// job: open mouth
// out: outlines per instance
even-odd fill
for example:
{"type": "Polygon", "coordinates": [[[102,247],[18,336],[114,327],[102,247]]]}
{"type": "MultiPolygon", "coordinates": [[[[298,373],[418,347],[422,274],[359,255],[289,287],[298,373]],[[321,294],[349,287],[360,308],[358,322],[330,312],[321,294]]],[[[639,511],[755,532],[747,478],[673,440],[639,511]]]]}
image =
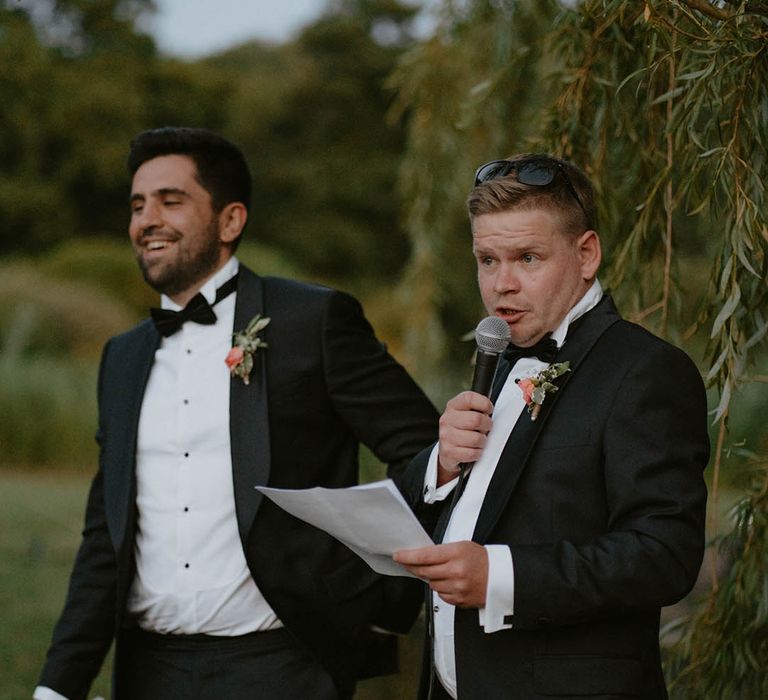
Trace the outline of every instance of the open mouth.
{"type": "Polygon", "coordinates": [[[160,251],[169,248],[175,244],[175,241],[171,240],[164,239],[160,240],[150,240],[144,243],[144,247],[147,252],[160,251]]]}
{"type": "Polygon", "coordinates": [[[171,244],[166,241],[152,241],[147,244],[147,249],[151,251],[156,250],[163,249],[169,246],[171,244]]]}
{"type": "Polygon", "coordinates": [[[525,311],[523,310],[511,308],[497,308],[496,311],[497,315],[503,319],[508,322],[513,322],[518,320],[524,315],[525,311]]]}

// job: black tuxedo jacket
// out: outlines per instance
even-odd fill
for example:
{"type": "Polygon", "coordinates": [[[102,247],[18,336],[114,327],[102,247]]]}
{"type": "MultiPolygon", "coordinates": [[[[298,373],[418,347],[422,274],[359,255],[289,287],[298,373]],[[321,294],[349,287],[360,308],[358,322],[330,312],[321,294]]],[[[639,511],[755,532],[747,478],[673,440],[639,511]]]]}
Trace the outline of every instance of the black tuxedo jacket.
{"type": "MultiPolygon", "coordinates": [[[[455,633],[458,697],[462,700],[556,698],[666,698],[658,643],[660,607],[679,601],[694,585],[703,555],[706,490],[702,475],[709,456],[705,393],[699,371],[683,352],[621,318],[608,296],[572,326],[555,362],[570,361],[570,371],[558,378],[559,391],[546,397],[536,422],[524,409],[503,451],[479,513],[473,541],[509,545],[514,565],[514,613],[511,628],[487,635],[479,625],[477,609],[456,609],[455,633]]],[[[419,505],[429,450],[422,452],[407,469],[408,497],[423,519],[435,521],[436,509],[419,505]]],[[[510,370],[504,361],[500,371],[503,377],[510,370]]]]}
{"type": "MultiPolygon", "coordinates": [[[[389,476],[397,477],[413,455],[437,437],[437,415],[433,405],[376,338],[355,299],[337,291],[278,278],[260,278],[241,265],[236,302],[234,329],[242,329],[258,313],[272,318],[262,335],[269,348],[257,351],[249,386],[236,377],[231,380],[230,429],[237,519],[244,552],[254,580],[286,627],[322,661],[343,689],[363,674],[370,624],[405,632],[417,615],[421,597],[420,587],[405,579],[379,576],[335,539],[285,513],[258,493],[255,484],[295,489],[317,486],[346,487],[357,483],[359,442],[367,445],[378,458],[389,464],[389,476]]],[[[115,663],[120,664],[120,632],[132,623],[125,614],[126,597],[134,574],[135,498],[135,447],[140,408],[160,336],[148,320],[106,344],[98,384],[100,462],[89,495],[83,539],[76,558],[65,607],[57,625],[40,682],[73,699],[84,697],[113,639],[117,638],[115,663]]]]}

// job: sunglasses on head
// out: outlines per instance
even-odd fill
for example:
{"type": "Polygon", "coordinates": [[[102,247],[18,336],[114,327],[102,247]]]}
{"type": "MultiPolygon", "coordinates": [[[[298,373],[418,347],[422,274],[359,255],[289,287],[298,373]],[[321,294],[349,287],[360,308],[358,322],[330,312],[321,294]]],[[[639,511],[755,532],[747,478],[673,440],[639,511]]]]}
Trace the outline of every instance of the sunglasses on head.
{"type": "Polygon", "coordinates": [[[475,172],[475,186],[488,181],[514,174],[518,182],[526,185],[543,187],[551,184],[559,172],[562,174],[569,191],[588,219],[587,213],[561,161],[552,158],[539,156],[515,160],[494,160],[480,166],[475,172]]]}

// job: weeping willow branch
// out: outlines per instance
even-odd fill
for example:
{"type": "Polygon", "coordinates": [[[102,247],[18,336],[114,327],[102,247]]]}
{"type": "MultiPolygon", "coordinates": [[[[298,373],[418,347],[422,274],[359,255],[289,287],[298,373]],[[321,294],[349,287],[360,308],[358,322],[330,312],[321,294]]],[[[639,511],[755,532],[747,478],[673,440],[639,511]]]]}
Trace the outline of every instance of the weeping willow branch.
{"type": "Polygon", "coordinates": [[[768,697],[768,672],[765,667],[765,660],[768,656],[768,464],[756,463],[753,482],[745,497],[732,511],[734,526],[732,531],[717,542],[716,550],[724,573],[718,587],[714,588],[705,604],[695,614],[667,658],[667,674],[672,680],[670,687],[670,697],[703,700],[749,700],[768,697]]]}
{"type": "Polygon", "coordinates": [[[721,20],[728,20],[735,14],[726,10],[716,7],[706,0],[679,0],[684,4],[694,10],[696,10],[714,19],[721,20]]]}
{"type": "MultiPolygon", "coordinates": [[[[662,337],[666,337],[669,317],[669,312],[671,277],[671,271],[673,252],[673,218],[674,208],[672,175],[674,163],[674,147],[671,126],[673,118],[673,101],[671,98],[667,101],[666,110],[667,132],[666,137],[666,159],[668,178],[666,185],[664,201],[666,216],[665,259],[663,277],[663,288],[661,330],[662,337]]],[[[672,42],[668,65],[668,91],[670,95],[674,94],[676,87],[676,72],[675,49],[677,33],[673,31],[672,42]]]]}
{"type": "MultiPolygon", "coordinates": [[[[725,21],[731,19],[741,13],[739,10],[730,11],[717,7],[706,0],[679,0],[692,9],[696,10],[714,19],[725,21]]],[[[768,16],[768,8],[755,2],[746,2],[742,3],[732,0],[725,0],[731,4],[741,5],[743,14],[754,14],[768,16]]]]}

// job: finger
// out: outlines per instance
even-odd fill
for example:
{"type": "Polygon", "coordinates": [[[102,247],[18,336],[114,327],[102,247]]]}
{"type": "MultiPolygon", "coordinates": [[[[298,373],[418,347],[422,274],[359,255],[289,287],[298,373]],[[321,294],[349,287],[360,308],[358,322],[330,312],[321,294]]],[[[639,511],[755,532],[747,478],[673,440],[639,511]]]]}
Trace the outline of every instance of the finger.
{"type": "Polygon", "coordinates": [[[483,448],[470,448],[453,446],[442,442],[439,446],[438,458],[440,466],[447,470],[455,478],[458,473],[458,465],[477,462],[483,454],[483,448]]]}
{"type": "Polygon", "coordinates": [[[490,416],[486,414],[474,411],[463,411],[447,410],[441,417],[439,423],[441,431],[449,430],[464,431],[472,431],[485,434],[491,430],[493,424],[490,416]]]}
{"type": "Polygon", "coordinates": [[[453,480],[459,475],[459,464],[470,464],[478,461],[482,454],[482,450],[478,450],[458,448],[444,448],[441,446],[439,454],[440,465],[448,472],[453,480]]]}
{"type": "Polygon", "coordinates": [[[493,410],[493,405],[489,398],[476,392],[466,391],[461,393],[449,400],[446,406],[446,410],[474,411],[490,415],[493,410]]]}
{"type": "Polygon", "coordinates": [[[432,546],[407,550],[399,550],[393,553],[393,558],[396,562],[413,567],[431,567],[437,565],[444,564],[447,560],[443,545],[434,545],[432,546]]]}
{"type": "Polygon", "coordinates": [[[412,568],[417,568],[427,564],[428,556],[427,552],[429,548],[419,548],[421,549],[403,550],[399,550],[393,553],[393,558],[395,562],[399,563],[412,568]]]}
{"type": "Polygon", "coordinates": [[[485,433],[460,429],[451,427],[441,427],[439,436],[439,440],[443,445],[465,449],[483,449],[487,441],[487,437],[485,433]]]}
{"type": "Polygon", "coordinates": [[[467,430],[457,429],[451,426],[441,425],[439,439],[439,459],[442,466],[449,470],[455,470],[458,464],[478,461],[487,442],[486,433],[467,430]]]}

